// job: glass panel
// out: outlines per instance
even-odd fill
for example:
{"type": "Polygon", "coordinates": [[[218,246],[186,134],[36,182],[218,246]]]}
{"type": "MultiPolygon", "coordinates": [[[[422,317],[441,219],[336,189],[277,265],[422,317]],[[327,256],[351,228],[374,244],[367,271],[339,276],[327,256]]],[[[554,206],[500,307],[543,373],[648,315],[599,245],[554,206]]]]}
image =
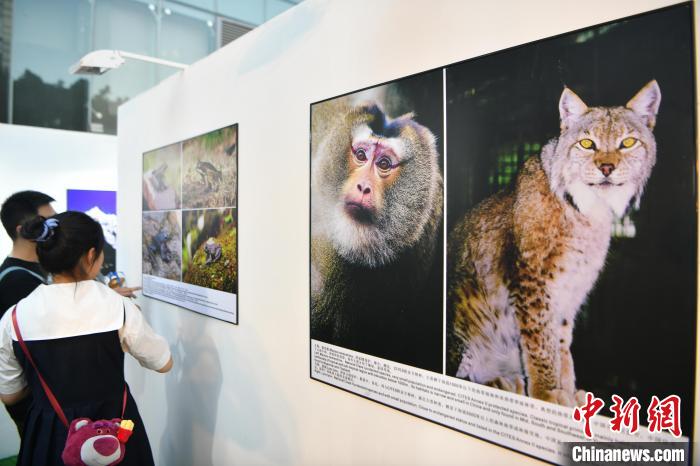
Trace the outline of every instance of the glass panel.
{"type": "Polygon", "coordinates": [[[9,115],[9,80],[11,51],[12,21],[13,0],[0,0],[0,123],[7,123],[9,115]]]}
{"type": "Polygon", "coordinates": [[[262,0],[266,2],[265,15],[266,13],[266,21],[274,17],[292,7],[296,5],[288,1],[282,0],[262,0]]]}
{"type": "MultiPolygon", "coordinates": [[[[140,1],[128,0],[96,0],[94,20],[94,49],[114,49],[156,57],[157,19],[157,9],[155,5],[140,1]]],[[[125,64],[117,70],[111,71],[103,75],[91,77],[90,94],[91,103],[90,122],[92,131],[116,134],[116,121],[118,105],[155,85],[159,78],[159,66],[127,59],[125,64]]]]}
{"type": "MultiPolygon", "coordinates": [[[[212,12],[216,11],[216,6],[217,0],[182,0],[177,3],[190,5],[212,12]]],[[[218,3],[232,3],[232,0],[218,0],[218,3]]]]}
{"type": "MultiPolygon", "coordinates": [[[[160,50],[159,56],[165,59],[186,64],[191,64],[213,52],[216,46],[215,19],[213,15],[204,13],[194,9],[167,2],[165,2],[164,14],[162,18],[161,37],[159,42],[160,50]]],[[[177,71],[166,68],[162,68],[164,77],[177,71]]]]}
{"type": "Polygon", "coordinates": [[[219,9],[219,13],[244,22],[256,26],[264,22],[264,0],[219,0],[218,5],[219,9]]]}
{"type": "Polygon", "coordinates": [[[89,0],[15,0],[13,16],[10,77],[13,83],[12,96],[11,123],[77,130],[85,130],[87,125],[87,80],[68,73],[70,66],[89,50],[91,6],[89,0]]]}

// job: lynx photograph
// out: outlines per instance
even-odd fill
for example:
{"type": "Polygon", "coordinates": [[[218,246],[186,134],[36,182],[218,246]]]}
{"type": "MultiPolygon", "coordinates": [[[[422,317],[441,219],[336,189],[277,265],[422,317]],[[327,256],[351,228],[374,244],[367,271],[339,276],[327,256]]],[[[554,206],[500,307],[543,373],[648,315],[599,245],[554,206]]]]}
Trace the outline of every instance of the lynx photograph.
{"type": "Polygon", "coordinates": [[[653,397],[681,396],[683,434],[691,434],[694,393],[696,308],[696,198],[693,57],[689,5],[684,6],[572,33],[447,67],[446,79],[447,109],[447,310],[445,358],[447,375],[566,406],[582,405],[586,391],[608,401],[614,394],[646,403],[653,397]]]}
{"type": "Polygon", "coordinates": [[[434,371],[442,371],[443,297],[443,175],[442,144],[443,138],[442,71],[438,70],[315,104],[312,108],[311,149],[311,338],[359,352],[434,371]]]}

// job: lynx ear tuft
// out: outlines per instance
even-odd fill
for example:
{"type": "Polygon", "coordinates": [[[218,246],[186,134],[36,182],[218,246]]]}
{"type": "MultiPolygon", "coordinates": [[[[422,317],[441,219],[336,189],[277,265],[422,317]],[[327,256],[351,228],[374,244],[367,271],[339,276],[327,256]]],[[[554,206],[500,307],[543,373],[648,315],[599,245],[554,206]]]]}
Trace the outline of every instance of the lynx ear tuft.
{"type": "Polygon", "coordinates": [[[587,105],[581,100],[579,96],[567,87],[565,87],[560,98],[559,104],[560,120],[561,130],[563,131],[569,127],[571,121],[576,119],[584,114],[588,109],[587,105]]]}
{"type": "Polygon", "coordinates": [[[656,80],[652,80],[643,87],[626,105],[627,108],[633,111],[641,117],[649,128],[653,129],[655,125],[656,116],[658,112],[661,100],[661,94],[660,89],[656,80]]]}

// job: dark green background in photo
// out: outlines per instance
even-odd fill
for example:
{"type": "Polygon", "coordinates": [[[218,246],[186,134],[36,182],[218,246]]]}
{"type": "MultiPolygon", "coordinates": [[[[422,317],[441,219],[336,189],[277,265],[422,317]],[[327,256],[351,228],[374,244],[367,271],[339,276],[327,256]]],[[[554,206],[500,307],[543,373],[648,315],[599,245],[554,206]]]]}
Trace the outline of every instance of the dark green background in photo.
{"type": "Polygon", "coordinates": [[[558,101],[565,85],[573,90],[590,106],[622,106],[649,81],[656,78],[663,95],[654,133],[657,141],[657,161],[638,210],[630,213],[635,232],[627,237],[613,237],[605,267],[577,319],[572,348],[578,386],[606,400],[605,416],[614,392],[624,398],[637,396],[642,406],[640,421],[645,424],[650,397],[677,394],[682,398],[682,434],[692,435],[695,369],[696,305],[696,177],[692,13],[690,3],[520,47],[447,68],[447,221],[448,233],[464,214],[482,200],[501,189],[511,186],[517,171],[527,157],[537,155],[545,142],[559,134],[558,101]]]}

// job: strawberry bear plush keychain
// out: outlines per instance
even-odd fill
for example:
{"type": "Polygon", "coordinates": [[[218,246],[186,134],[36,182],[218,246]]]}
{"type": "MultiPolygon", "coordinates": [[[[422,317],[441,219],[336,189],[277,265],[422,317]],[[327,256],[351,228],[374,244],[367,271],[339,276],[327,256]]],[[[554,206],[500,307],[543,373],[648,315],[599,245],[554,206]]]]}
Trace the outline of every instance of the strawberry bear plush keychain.
{"type": "Polygon", "coordinates": [[[131,435],[134,425],[133,421],[116,419],[93,421],[87,418],[78,418],[71,422],[62,457],[64,464],[68,466],[109,466],[118,464],[124,459],[126,443],[131,435]]]}

